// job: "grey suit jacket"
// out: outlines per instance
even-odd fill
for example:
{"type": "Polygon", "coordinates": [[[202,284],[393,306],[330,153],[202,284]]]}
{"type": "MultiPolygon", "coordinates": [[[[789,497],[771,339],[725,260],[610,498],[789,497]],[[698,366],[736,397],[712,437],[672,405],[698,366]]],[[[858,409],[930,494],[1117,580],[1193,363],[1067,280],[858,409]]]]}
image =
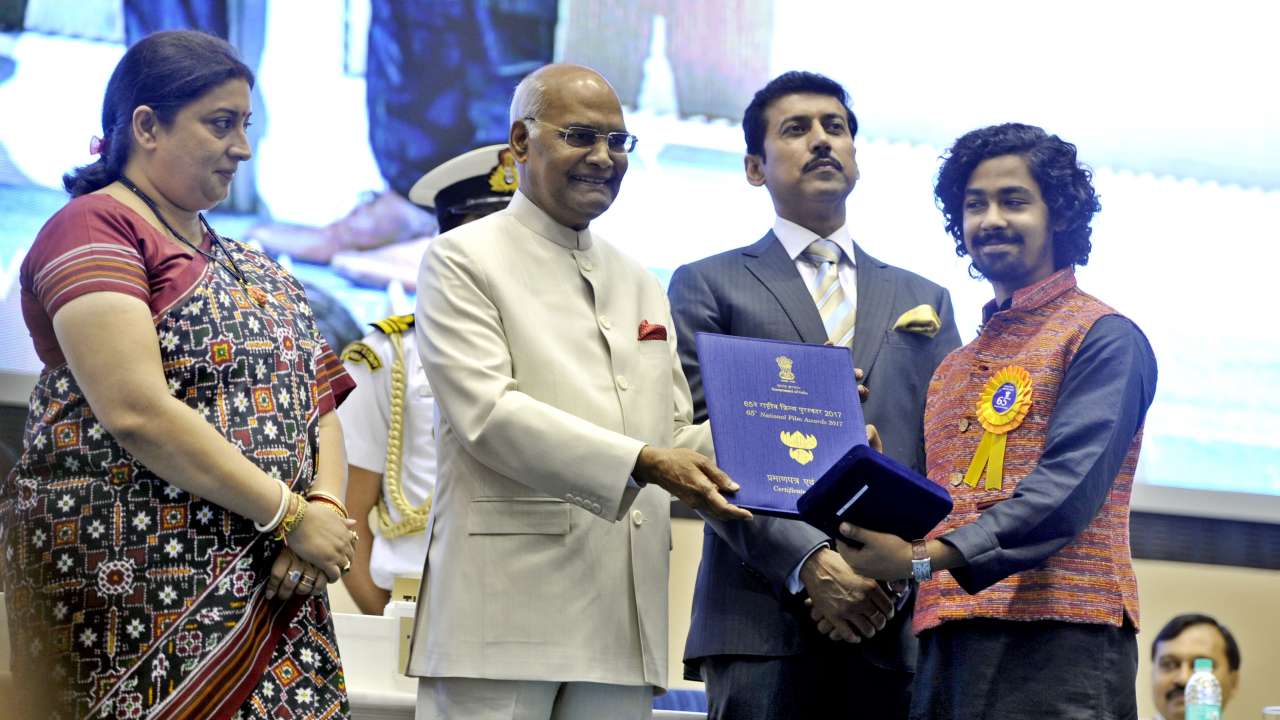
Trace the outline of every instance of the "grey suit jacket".
{"type": "MultiPolygon", "coordinates": [[[[721,653],[778,656],[802,653],[813,641],[800,631],[812,622],[786,588],[786,579],[799,562],[826,538],[821,532],[801,522],[759,517],[749,523],[708,521],[694,599],[692,624],[685,650],[686,662],[721,653]]],[[[949,352],[960,345],[948,291],[924,278],[874,259],[855,245],[857,292],[853,364],[864,371],[870,395],[863,408],[866,419],[880,430],[887,454],[924,473],[923,413],[927,389],[934,369],[949,352]],[[902,313],[923,303],[933,306],[943,323],[935,337],[892,329],[902,313]]],[[[696,422],[707,417],[694,338],[697,331],[822,344],[827,335],[806,285],[783,247],[771,231],[756,243],[679,267],[667,290],[678,332],[679,354],[692,392],[696,422]]],[[[903,613],[874,640],[855,646],[876,664],[897,669],[914,667],[914,641],[903,613]]]]}

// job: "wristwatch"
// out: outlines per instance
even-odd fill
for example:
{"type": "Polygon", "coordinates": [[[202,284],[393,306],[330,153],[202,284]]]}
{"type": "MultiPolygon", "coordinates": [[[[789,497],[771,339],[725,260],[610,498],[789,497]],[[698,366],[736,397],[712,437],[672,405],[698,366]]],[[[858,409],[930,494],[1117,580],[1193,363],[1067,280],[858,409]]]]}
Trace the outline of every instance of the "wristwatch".
{"type": "Polygon", "coordinates": [[[912,552],[912,574],[915,581],[920,583],[930,579],[933,571],[931,561],[927,551],[926,542],[923,538],[911,542],[912,552]]]}

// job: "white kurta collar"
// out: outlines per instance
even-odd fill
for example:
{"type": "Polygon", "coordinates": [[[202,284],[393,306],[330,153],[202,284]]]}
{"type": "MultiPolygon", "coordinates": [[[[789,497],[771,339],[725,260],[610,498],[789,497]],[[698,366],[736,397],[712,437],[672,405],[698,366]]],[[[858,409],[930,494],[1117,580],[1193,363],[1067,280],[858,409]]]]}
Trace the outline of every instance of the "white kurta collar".
{"type": "Polygon", "coordinates": [[[507,208],[515,219],[535,234],[570,250],[590,250],[593,243],[589,226],[580,232],[560,224],[539,207],[522,192],[517,190],[507,208]]]}

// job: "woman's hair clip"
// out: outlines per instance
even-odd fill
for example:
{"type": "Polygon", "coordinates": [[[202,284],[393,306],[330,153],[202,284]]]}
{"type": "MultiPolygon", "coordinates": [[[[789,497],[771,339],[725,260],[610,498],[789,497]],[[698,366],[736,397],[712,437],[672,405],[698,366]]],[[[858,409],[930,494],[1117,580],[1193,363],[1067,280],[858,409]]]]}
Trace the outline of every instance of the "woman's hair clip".
{"type": "Polygon", "coordinates": [[[93,136],[90,141],[89,148],[89,153],[92,155],[100,155],[103,151],[105,146],[105,142],[103,138],[97,136],[93,136]]]}

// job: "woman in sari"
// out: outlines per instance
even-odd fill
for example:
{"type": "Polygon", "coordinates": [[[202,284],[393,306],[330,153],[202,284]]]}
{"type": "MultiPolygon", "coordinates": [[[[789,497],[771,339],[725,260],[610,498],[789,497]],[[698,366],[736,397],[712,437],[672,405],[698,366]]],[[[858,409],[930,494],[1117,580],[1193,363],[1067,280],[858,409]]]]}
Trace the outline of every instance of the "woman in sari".
{"type": "Polygon", "coordinates": [[[346,483],[342,436],[334,409],[353,385],[323,340],[298,282],[264,255],[217,235],[200,214],[226,198],[236,167],[251,156],[246,136],[252,74],[224,41],[185,31],[152,34],[127,51],[107,84],[99,159],[64,178],[73,199],[43,227],[21,268],[23,316],[45,367],[30,399],[22,458],[0,487],[0,524],[16,686],[37,718],[343,718],[350,712],[324,586],[349,568],[355,540],[343,503],[346,483]]]}

